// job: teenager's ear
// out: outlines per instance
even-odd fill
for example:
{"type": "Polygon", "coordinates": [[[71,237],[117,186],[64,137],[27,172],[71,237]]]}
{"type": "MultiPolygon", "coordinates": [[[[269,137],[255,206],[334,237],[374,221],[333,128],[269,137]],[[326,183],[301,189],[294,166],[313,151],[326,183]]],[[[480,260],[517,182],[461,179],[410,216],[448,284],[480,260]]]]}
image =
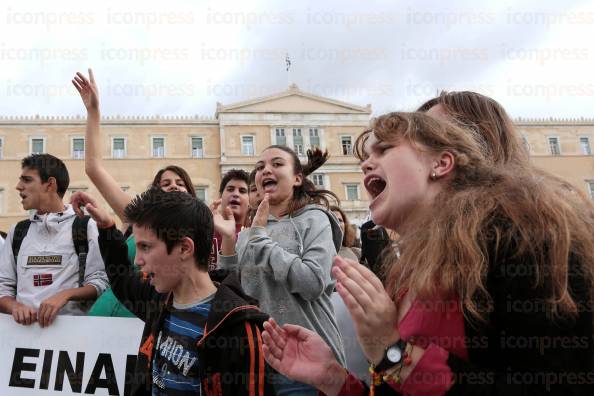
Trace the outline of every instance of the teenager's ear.
{"type": "Polygon", "coordinates": [[[455,162],[454,155],[447,151],[442,151],[436,160],[433,165],[432,174],[434,174],[437,178],[445,176],[449,174],[454,170],[455,166],[455,162]]]}
{"type": "Polygon", "coordinates": [[[47,187],[47,191],[50,192],[56,192],[57,194],[57,181],[55,177],[50,176],[48,179],[47,183],[46,181],[47,187]]]}
{"type": "Polygon", "coordinates": [[[181,251],[181,258],[185,260],[186,259],[193,256],[194,254],[195,247],[194,245],[194,241],[190,238],[186,236],[182,238],[179,244],[179,247],[181,251]]]}
{"type": "Polygon", "coordinates": [[[303,175],[304,174],[300,173],[296,175],[295,176],[295,182],[294,186],[301,186],[303,183],[303,175]]]}

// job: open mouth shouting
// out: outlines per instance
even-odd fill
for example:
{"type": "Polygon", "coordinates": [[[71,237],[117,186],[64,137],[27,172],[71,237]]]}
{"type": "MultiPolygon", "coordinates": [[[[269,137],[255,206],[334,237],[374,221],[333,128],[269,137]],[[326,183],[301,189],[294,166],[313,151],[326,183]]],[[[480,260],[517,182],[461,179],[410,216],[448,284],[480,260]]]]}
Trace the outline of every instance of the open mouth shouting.
{"type": "Polygon", "coordinates": [[[228,202],[228,206],[231,207],[236,208],[241,206],[241,202],[239,198],[230,198],[228,202]]]}
{"type": "Polygon", "coordinates": [[[151,285],[153,282],[154,276],[154,272],[151,272],[141,271],[142,277],[142,279],[150,283],[151,285]]]}
{"type": "Polygon", "coordinates": [[[276,190],[277,185],[277,181],[272,178],[268,177],[262,179],[262,184],[263,192],[266,193],[270,193],[276,190]]]}
{"type": "Polygon", "coordinates": [[[372,199],[370,206],[380,199],[384,192],[386,187],[386,183],[384,179],[379,176],[375,175],[367,175],[364,180],[364,185],[372,199]]]}

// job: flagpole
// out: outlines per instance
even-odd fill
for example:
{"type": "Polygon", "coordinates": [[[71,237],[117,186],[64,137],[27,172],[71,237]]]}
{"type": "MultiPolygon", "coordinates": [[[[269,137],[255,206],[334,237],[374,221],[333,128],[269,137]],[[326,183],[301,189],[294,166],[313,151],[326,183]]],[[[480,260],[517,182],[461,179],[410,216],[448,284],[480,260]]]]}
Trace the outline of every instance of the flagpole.
{"type": "Polygon", "coordinates": [[[288,53],[287,52],[285,61],[286,61],[287,80],[287,87],[290,87],[291,83],[291,76],[290,71],[291,65],[291,61],[288,53]]]}

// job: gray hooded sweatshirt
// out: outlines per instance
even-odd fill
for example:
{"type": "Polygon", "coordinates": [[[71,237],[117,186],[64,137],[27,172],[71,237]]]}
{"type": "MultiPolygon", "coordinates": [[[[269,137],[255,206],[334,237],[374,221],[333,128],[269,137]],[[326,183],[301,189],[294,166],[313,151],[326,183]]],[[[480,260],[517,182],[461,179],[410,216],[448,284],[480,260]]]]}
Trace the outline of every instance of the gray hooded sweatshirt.
{"type": "Polygon", "coordinates": [[[253,227],[240,232],[236,245],[236,254],[232,256],[219,256],[219,267],[226,269],[240,271],[241,284],[247,294],[259,300],[261,310],[269,314],[280,324],[294,324],[302,326],[319,334],[330,347],[341,364],[345,365],[345,355],[341,337],[330,298],[336,282],[331,278],[332,259],[342,244],[342,232],[334,215],[318,205],[307,205],[292,216],[279,219],[269,215],[267,227],[253,227]]]}

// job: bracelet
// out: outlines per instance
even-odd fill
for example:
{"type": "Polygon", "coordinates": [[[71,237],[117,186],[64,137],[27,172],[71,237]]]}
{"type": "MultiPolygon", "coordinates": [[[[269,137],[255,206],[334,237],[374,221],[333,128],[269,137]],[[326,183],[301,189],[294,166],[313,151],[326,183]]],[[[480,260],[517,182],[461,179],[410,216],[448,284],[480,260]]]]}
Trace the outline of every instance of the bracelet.
{"type": "Polygon", "coordinates": [[[414,346],[414,339],[412,336],[406,343],[406,344],[401,361],[392,367],[382,372],[376,372],[374,363],[370,365],[369,370],[371,378],[370,396],[373,396],[375,392],[374,387],[379,385],[383,382],[393,382],[397,384],[400,383],[400,375],[403,367],[412,365],[412,354],[414,346]]]}

